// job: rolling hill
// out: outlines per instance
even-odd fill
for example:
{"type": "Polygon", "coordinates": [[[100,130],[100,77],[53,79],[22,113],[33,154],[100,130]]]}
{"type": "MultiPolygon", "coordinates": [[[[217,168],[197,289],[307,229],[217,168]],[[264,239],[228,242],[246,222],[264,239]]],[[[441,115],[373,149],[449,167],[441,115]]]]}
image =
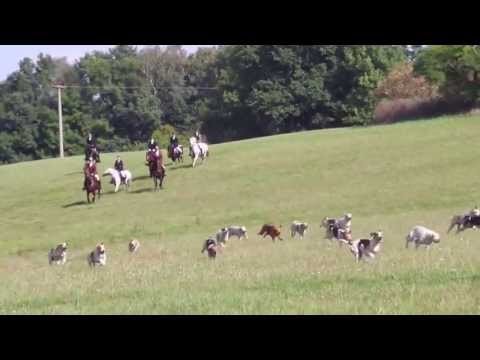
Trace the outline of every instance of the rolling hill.
{"type": "MultiPolygon", "coordinates": [[[[9,314],[386,314],[478,314],[480,310],[480,234],[471,230],[462,236],[446,235],[451,216],[473,207],[480,200],[480,191],[477,187],[476,147],[480,126],[479,117],[455,117],[374,127],[303,132],[214,145],[206,163],[192,170],[188,156],[183,164],[168,166],[163,190],[153,194],[142,152],[120,154],[135,179],[131,191],[115,193],[104,177],[104,195],[97,203],[89,205],[82,190],[82,157],[45,160],[0,166],[0,313],[9,314]],[[385,232],[385,243],[376,262],[356,264],[348,250],[324,239],[324,231],[319,225],[324,216],[339,216],[347,211],[353,213],[352,230],[355,239],[379,228],[385,232]],[[215,262],[200,253],[202,242],[219,228],[230,224],[245,225],[250,233],[247,240],[232,239],[215,262]],[[418,223],[441,233],[442,242],[428,250],[405,249],[405,234],[418,223]],[[105,242],[108,255],[107,268],[88,269],[86,258],[97,242],[105,242]],[[47,265],[47,251],[64,240],[69,244],[69,260],[64,267],[47,265]],[[274,243],[255,234],[266,221],[281,225],[285,241],[274,243]],[[305,239],[290,239],[289,224],[294,220],[308,221],[310,228],[305,239]],[[133,256],[127,252],[127,242],[134,237],[141,241],[141,249],[133,256]]],[[[103,154],[99,170],[112,166],[116,154],[103,154]]]]}

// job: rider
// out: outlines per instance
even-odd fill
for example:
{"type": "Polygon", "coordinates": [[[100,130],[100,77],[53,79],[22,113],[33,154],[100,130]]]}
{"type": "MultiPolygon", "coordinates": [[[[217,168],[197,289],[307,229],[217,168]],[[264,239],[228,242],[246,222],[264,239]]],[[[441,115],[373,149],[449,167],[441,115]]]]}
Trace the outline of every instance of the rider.
{"type": "MultiPolygon", "coordinates": [[[[120,157],[118,154],[116,160],[114,164],[114,169],[119,173],[122,183],[125,179],[125,177],[123,172],[124,170],[124,166],[123,161],[120,157]]],[[[112,184],[113,182],[113,177],[112,179],[112,184]]]]}
{"type": "Polygon", "coordinates": [[[92,133],[89,132],[86,141],[86,153],[88,157],[89,157],[94,149],[97,149],[97,145],[96,140],[93,136],[92,133]]]}
{"type": "Polygon", "coordinates": [[[170,146],[171,156],[173,159],[173,155],[175,148],[177,148],[179,144],[178,142],[178,138],[177,138],[175,133],[172,133],[171,137],[170,138],[170,146]]]}
{"type": "Polygon", "coordinates": [[[154,138],[152,137],[148,144],[148,147],[146,155],[146,160],[148,163],[148,157],[150,153],[150,152],[154,152],[158,146],[154,138]]]}
{"type": "Polygon", "coordinates": [[[197,142],[200,142],[200,135],[199,130],[197,130],[194,135],[195,139],[196,137],[197,142]]]}
{"type": "Polygon", "coordinates": [[[98,182],[99,184],[100,190],[101,188],[101,183],[99,175],[97,174],[97,170],[95,161],[92,156],[91,158],[90,156],[88,163],[87,161],[84,167],[84,175],[85,173],[84,185],[83,190],[86,190],[87,184],[87,178],[90,176],[94,176],[98,182]]]}
{"type": "MultiPolygon", "coordinates": [[[[199,130],[196,130],[195,134],[194,135],[195,139],[196,138],[197,143],[199,143],[201,138],[201,136],[199,130]]],[[[199,146],[200,154],[202,157],[203,155],[203,151],[202,147],[199,146]]]]}
{"type": "Polygon", "coordinates": [[[96,141],[92,134],[93,133],[88,133],[88,138],[87,136],[86,144],[88,148],[96,148],[96,141]]]}

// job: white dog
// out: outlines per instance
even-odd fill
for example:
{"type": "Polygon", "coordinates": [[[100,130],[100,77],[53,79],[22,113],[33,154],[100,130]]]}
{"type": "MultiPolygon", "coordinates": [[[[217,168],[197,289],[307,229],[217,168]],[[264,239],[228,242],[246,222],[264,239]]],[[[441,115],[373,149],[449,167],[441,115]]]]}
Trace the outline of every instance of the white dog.
{"type": "Polygon", "coordinates": [[[298,233],[301,238],[303,238],[307,231],[308,227],[308,223],[304,222],[294,221],[293,222],[291,225],[291,236],[292,238],[298,233]]]}
{"type": "Polygon", "coordinates": [[[98,265],[105,266],[107,258],[106,255],[105,247],[103,243],[99,243],[96,247],[94,251],[93,251],[89,254],[87,259],[90,266],[94,266],[98,265]]]}
{"type": "Polygon", "coordinates": [[[246,238],[244,239],[248,239],[248,237],[247,230],[245,226],[238,226],[232,225],[228,227],[228,236],[230,237],[235,236],[239,239],[246,238]]]}
{"type": "Polygon", "coordinates": [[[55,249],[51,249],[48,254],[49,264],[52,265],[52,263],[64,265],[66,263],[67,255],[67,243],[63,243],[58,245],[55,249]]]}
{"type": "Polygon", "coordinates": [[[135,253],[139,249],[140,245],[139,241],[136,239],[134,239],[130,241],[128,245],[129,250],[131,253],[135,253]]]}
{"type": "Polygon", "coordinates": [[[421,245],[425,245],[428,247],[434,243],[440,243],[440,235],[436,232],[425,227],[421,226],[415,226],[408,234],[406,237],[406,248],[408,248],[410,242],[415,243],[416,250],[421,245]]]}
{"type": "Polygon", "coordinates": [[[222,245],[220,246],[224,247],[229,238],[229,229],[227,228],[222,228],[218,230],[215,236],[216,241],[217,245],[222,245]]]}

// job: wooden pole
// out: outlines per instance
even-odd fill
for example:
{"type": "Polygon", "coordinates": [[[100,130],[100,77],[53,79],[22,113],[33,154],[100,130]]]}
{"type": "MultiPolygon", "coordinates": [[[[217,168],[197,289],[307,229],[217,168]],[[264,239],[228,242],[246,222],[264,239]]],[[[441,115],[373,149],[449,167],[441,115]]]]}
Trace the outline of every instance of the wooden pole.
{"type": "Polygon", "coordinates": [[[52,87],[57,88],[58,94],[58,107],[59,127],[59,140],[60,154],[60,158],[64,158],[63,134],[63,128],[62,107],[62,103],[61,92],[64,87],[65,86],[59,85],[55,85],[52,87]]]}

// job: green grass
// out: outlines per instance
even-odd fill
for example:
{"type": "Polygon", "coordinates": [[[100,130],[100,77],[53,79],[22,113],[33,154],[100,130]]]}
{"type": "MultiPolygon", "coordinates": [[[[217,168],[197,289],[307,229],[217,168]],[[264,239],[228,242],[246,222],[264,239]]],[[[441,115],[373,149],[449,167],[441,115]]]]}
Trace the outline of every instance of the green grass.
{"type": "MultiPolygon", "coordinates": [[[[136,178],[131,193],[112,194],[113,186],[104,180],[106,194],[94,205],[85,205],[86,196],[82,191],[82,157],[44,160],[0,167],[0,313],[11,314],[370,314],[480,314],[480,233],[470,231],[461,236],[445,235],[451,216],[477,204],[479,199],[477,152],[480,117],[456,117],[367,128],[315,131],[269,137],[212,146],[208,162],[194,169],[169,165],[164,190],[152,194],[143,152],[121,154],[136,178]],[[323,239],[324,231],[318,226],[323,216],[339,216],[346,211],[353,212],[353,237],[365,236],[371,231],[383,229],[386,242],[376,262],[356,264],[349,251],[323,239]],[[245,225],[249,231],[249,240],[232,239],[214,263],[200,253],[203,240],[219,228],[231,224],[245,225]],[[405,249],[405,234],[417,223],[433,228],[442,234],[442,242],[428,250],[405,249]],[[69,244],[69,262],[63,267],[49,267],[46,254],[50,248],[63,240],[69,244]],[[106,268],[88,269],[85,255],[101,240],[107,246],[108,264],[106,268]],[[255,235],[264,222],[282,224],[285,241],[274,243],[255,235]],[[309,232],[304,240],[290,239],[287,229],[294,219],[310,222],[309,232]],[[133,256],[127,252],[127,243],[133,236],[141,241],[141,250],[133,256]]],[[[103,154],[100,169],[113,165],[115,154],[103,154]]]]}

